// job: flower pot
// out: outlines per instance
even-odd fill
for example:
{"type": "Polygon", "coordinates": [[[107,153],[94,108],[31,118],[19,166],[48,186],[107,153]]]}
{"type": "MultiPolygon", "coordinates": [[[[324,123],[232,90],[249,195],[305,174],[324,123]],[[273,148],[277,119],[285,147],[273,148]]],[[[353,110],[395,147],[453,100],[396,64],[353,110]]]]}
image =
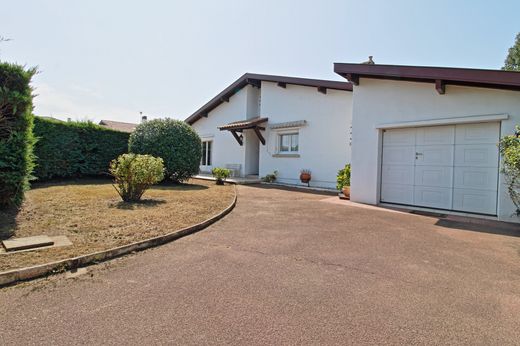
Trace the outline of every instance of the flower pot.
{"type": "Polygon", "coordinates": [[[216,185],[224,185],[224,181],[221,179],[217,179],[216,181],[216,185]]]}
{"type": "Polygon", "coordinates": [[[342,188],[342,192],[345,197],[349,199],[350,199],[350,186],[345,186],[342,188]]]}
{"type": "Polygon", "coordinates": [[[307,173],[301,173],[300,175],[300,179],[302,183],[306,183],[308,184],[310,182],[311,178],[311,174],[307,173]]]}

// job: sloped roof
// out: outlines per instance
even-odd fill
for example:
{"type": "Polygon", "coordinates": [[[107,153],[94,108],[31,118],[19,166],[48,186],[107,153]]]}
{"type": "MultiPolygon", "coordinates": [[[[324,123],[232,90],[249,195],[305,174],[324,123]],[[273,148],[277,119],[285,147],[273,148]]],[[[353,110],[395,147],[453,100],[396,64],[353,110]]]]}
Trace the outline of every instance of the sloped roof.
{"type": "Polygon", "coordinates": [[[434,83],[440,88],[444,85],[458,85],[499,89],[514,90],[520,90],[520,72],[512,71],[482,69],[418,66],[369,64],[335,63],[333,71],[351,81],[356,86],[359,82],[359,78],[364,78],[383,79],[408,81],[434,83]]]}
{"type": "Polygon", "coordinates": [[[137,125],[138,124],[115,121],[107,120],[101,120],[99,123],[100,126],[103,126],[113,130],[130,133],[134,131],[137,125]]]}
{"type": "Polygon", "coordinates": [[[225,125],[219,126],[219,130],[223,130],[246,129],[250,128],[255,127],[255,126],[268,121],[268,117],[257,117],[249,119],[233,122],[225,125]]]}
{"type": "Polygon", "coordinates": [[[320,88],[321,92],[326,92],[326,89],[352,91],[352,86],[350,83],[338,81],[322,80],[292,77],[269,75],[246,73],[216,96],[191,115],[184,121],[191,125],[201,118],[206,117],[208,113],[224,102],[226,102],[236,93],[244,87],[249,84],[260,87],[262,81],[275,82],[279,84],[279,86],[284,87],[288,84],[320,88]]]}

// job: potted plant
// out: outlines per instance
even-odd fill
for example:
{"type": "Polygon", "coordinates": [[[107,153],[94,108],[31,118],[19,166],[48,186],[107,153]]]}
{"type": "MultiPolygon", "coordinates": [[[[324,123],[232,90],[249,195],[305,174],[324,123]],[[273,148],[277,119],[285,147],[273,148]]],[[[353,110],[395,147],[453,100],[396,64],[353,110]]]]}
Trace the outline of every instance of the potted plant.
{"type": "Polygon", "coordinates": [[[216,184],[219,185],[224,185],[224,181],[230,176],[230,170],[228,169],[217,167],[212,169],[212,174],[213,176],[216,180],[216,184]]]}
{"type": "Polygon", "coordinates": [[[350,164],[346,164],[344,168],[338,171],[337,180],[337,189],[341,191],[345,197],[346,198],[350,199],[350,184],[351,170],[351,166],[350,164]]]}
{"type": "Polygon", "coordinates": [[[302,169],[300,172],[300,179],[302,183],[305,183],[309,185],[309,183],[312,177],[311,175],[311,171],[307,169],[302,169]]]}
{"type": "Polygon", "coordinates": [[[268,174],[264,177],[262,179],[263,182],[271,183],[275,181],[276,181],[277,175],[278,175],[278,171],[276,169],[273,173],[269,174],[268,174]]]}

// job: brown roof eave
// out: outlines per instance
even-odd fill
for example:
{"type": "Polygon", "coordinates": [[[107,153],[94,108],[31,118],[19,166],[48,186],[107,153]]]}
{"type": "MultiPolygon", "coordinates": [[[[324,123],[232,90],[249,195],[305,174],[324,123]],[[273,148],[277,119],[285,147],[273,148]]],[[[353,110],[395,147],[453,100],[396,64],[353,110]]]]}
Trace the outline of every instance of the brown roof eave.
{"type": "Polygon", "coordinates": [[[279,76],[258,74],[246,73],[200,108],[184,121],[191,125],[201,118],[203,117],[207,117],[208,113],[210,112],[224,102],[226,102],[237,92],[248,84],[259,86],[261,81],[274,82],[282,84],[289,84],[329,89],[352,91],[352,84],[347,82],[311,79],[294,77],[279,76]]]}
{"type": "Polygon", "coordinates": [[[520,73],[512,71],[477,69],[442,67],[408,66],[400,65],[381,65],[377,64],[373,65],[363,64],[334,63],[334,72],[350,80],[355,84],[359,82],[359,78],[383,79],[433,83],[440,81],[445,84],[512,90],[520,90],[520,73]]]}

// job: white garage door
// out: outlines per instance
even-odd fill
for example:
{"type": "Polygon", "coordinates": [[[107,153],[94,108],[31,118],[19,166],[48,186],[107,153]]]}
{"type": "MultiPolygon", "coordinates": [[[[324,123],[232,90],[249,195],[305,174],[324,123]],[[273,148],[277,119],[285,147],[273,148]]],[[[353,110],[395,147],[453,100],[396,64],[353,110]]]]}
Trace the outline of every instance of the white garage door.
{"type": "Polygon", "coordinates": [[[385,130],[383,137],[383,152],[381,186],[381,201],[383,202],[496,215],[497,203],[498,165],[499,160],[497,144],[499,140],[500,123],[481,123],[457,125],[385,130]]]}

